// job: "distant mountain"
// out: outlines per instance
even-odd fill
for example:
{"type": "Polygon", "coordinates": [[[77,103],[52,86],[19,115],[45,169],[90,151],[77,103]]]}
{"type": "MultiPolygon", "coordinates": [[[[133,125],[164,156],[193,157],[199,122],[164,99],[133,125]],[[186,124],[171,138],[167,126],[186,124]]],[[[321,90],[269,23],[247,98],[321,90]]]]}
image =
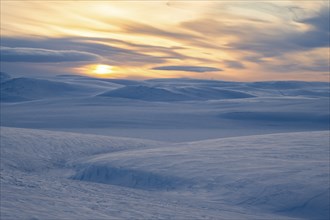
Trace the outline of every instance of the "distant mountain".
{"type": "Polygon", "coordinates": [[[183,101],[202,100],[225,99],[246,98],[250,98],[255,96],[242,92],[216,88],[210,87],[191,87],[182,87],[164,88],[140,85],[138,86],[128,86],[107,92],[100,94],[100,96],[115,97],[122,98],[135,99],[147,101],[183,101]]]}
{"type": "Polygon", "coordinates": [[[128,86],[107,92],[100,94],[100,96],[113,97],[135,99],[147,101],[180,101],[189,100],[189,97],[186,96],[182,94],[172,92],[168,90],[160,88],[156,88],[142,85],[137,85],[139,86],[128,86]]]}
{"type": "Polygon", "coordinates": [[[187,87],[180,87],[175,89],[175,92],[176,91],[187,96],[192,100],[206,100],[227,99],[248,98],[256,97],[245,92],[237,91],[229,89],[223,89],[218,87],[206,86],[189,86],[187,87]]]}
{"type": "Polygon", "coordinates": [[[328,87],[329,85],[329,83],[325,82],[314,82],[296,81],[267,81],[263,82],[256,82],[248,83],[247,85],[251,87],[257,88],[268,89],[279,89],[283,90],[290,89],[296,89],[312,87],[314,88],[319,87],[328,87]]]}
{"type": "Polygon", "coordinates": [[[56,97],[64,97],[68,95],[77,95],[83,93],[88,89],[81,86],[73,85],[68,83],[41,79],[37,79],[21,77],[22,78],[16,78],[4,81],[1,85],[1,101],[17,101],[38,99],[56,97]]]}
{"type": "Polygon", "coordinates": [[[16,102],[30,100],[50,98],[87,97],[101,96],[149,101],[171,102],[172,101],[194,101],[232,99],[241,99],[257,97],[275,97],[290,96],[295,97],[299,96],[304,97],[330,97],[329,83],[323,82],[283,81],[249,82],[231,82],[212,80],[205,80],[184,78],[174,79],[156,79],[141,81],[122,79],[106,79],[75,75],[60,75],[53,78],[41,79],[23,77],[17,78],[13,78],[8,74],[4,73],[0,73],[1,85],[1,102],[16,102]]]}

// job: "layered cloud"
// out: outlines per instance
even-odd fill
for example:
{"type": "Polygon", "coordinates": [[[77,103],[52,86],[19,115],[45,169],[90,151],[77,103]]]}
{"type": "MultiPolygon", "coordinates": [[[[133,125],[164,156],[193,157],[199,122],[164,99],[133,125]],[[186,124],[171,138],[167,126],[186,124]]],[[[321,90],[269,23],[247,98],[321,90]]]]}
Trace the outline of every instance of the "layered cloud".
{"type": "Polygon", "coordinates": [[[0,47],[1,57],[1,62],[24,62],[41,63],[64,62],[70,62],[93,61],[97,61],[101,57],[95,54],[86,52],[71,50],[53,50],[37,48],[31,48],[17,47],[13,48],[9,47],[0,47]]]}
{"type": "Polygon", "coordinates": [[[228,60],[224,60],[223,62],[228,68],[239,69],[244,69],[245,67],[242,63],[238,61],[228,60]]]}
{"type": "Polygon", "coordinates": [[[133,66],[138,66],[142,64],[161,63],[165,62],[165,59],[169,58],[174,59],[184,59],[185,55],[175,52],[173,48],[168,48],[160,46],[156,46],[133,44],[125,41],[113,39],[87,38],[88,37],[45,38],[35,40],[32,38],[14,38],[2,37],[2,44],[8,47],[13,47],[18,46],[23,48],[28,47],[39,47],[48,48],[45,50],[54,51],[60,50],[65,52],[65,48],[69,48],[74,51],[82,50],[84,53],[93,55],[104,58],[101,60],[110,64],[119,65],[121,64],[133,66]],[[150,53],[159,53],[159,55],[153,55],[150,53]]]}
{"type": "Polygon", "coordinates": [[[329,4],[325,1],[268,1],[264,2],[248,1],[146,1],[137,3],[121,1],[97,2],[86,1],[70,2],[16,2],[4,1],[1,8],[2,45],[1,60],[9,63],[18,62],[40,63],[63,62],[74,71],[80,70],[73,64],[82,61],[92,65],[98,63],[115,66],[114,70],[124,72],[130,77],[136,78],[169,77],[206,77],[220,79],[243,80],[288,79],[327,80],[329,49],[329,4]]]}
{"type": "Polygon", "coordinates": [[[209,72],[222,71],[222,69],[212,67],[202,66],[161,66],[152,68],[154,70],[159,70],[176,71],[194,72],[202,73],[200,72],[209,72]]]}

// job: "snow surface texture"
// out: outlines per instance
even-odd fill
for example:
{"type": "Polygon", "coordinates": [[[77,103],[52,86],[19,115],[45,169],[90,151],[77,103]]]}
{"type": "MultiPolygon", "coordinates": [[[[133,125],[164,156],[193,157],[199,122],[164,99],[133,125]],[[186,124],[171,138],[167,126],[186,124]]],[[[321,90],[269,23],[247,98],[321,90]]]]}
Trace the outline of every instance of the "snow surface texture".
{"type": "Polygon", "coordinates": [[[98,79],[80,76],[64,75],[46,79],[14,78],[4,74],[1,86],[1,126],[18,127],[100,134],[114,136],[130,137],[174,142],[247,135],[318,130],[329,130],[329,83],[315,82],[259,82],[255,83],[231,82],[185,79],[164,79],[141,81],[106,79],[98,79]]]}
{"type": "Polygon", "coordinates": [[[70,218],[78,219],[105,218],[181,218],[254,219],[329,219],[329,163],[328,132],[309,132],[228,138],[177,144],[170,144],[134,139],[129,139],[36,130],[1,127],[1,134],[1,215],[2,219],[39,219],[55,218],[59,219],[70,218]]]}
{"type": "Polygon", "coordinates": [[[16,78],[1,72],[1,160],[0,219],[234,219],[329,219],[329,83],[311,82],[262,82],[248,83],[185,79],[160,79],[141,81],[90,78],[81,76],[65,75],[45,79],[16,78]]]}

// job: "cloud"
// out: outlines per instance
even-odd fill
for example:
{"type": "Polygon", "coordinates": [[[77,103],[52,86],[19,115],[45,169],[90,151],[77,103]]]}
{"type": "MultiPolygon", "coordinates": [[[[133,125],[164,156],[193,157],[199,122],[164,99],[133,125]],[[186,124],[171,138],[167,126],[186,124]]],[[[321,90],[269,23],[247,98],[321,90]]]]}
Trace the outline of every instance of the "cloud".
{"type": "Polygon", "coordinates": [[[297,21],[311,26],[311,30],[305,32],[295,39],[290,39],[294,41],[298,44],[298,45],[309,48],[324,47],[329,47],[330,29],[330,17],[329,6],[323,8],[315,15],[311,17],[297,21]]]}
{"type": "Polygon", "coordinates": [[[222,62],[224,63],[224,65],[225,63],[228,68],[239,69],[245,69],[245,67],[241,62],[230,60],[226,60],[222,62]]]}
{"type": "MultiPolygon", "coordinates": [[[[312,63],[318,57],[328,58],[329,52],[325,50],[329,48],[329,7],[325,1],[275,2],[232,2],[224,1],[194,2],[194,3],[171,1],[154,4],[147,3],[137,5],[129,3],[110,5],[106,3],[80,3],[78,8],[75,2],[71,5],[38,3],[32,7],[27,7],[28,3],[21,3],[17,5],[5,4],[9,12],[14,12],[5,14],[4,33],[1,39],[1,46],[14,49],[35,48],[45,48],[43,50],[62,52],[67,51],[87,53],[100,57],[102,63],[118,67],[117,70],[134,75],[147,75],[153,77],[154,71],[147,71],[151,68],[168,71],[158,71],[159,75],[204,77],[208,75],[215,75],[215,78],[227,77],[236,80],[242,78],[251,80],[256,78],[261,79],[290,75],[293,71],[298,80],[300,74],[319,74],[328,68],[326,64],[312,63]],[[65,19],[59,22],[51,16],[63,15],[65,19]],[[63,13],[69,8],[76,7],[75,11],[71,13],[63,13]],[[313,55],[303,55],[304,60],[299,59],[302,53],[312,52],[313,55]],[[219,73],[222,70],[213,67],[226,68],[226,72],[219,73]],[[198,74],[206,71],[215,71],[208,74],[198,74]],[[171,19],[167,19],[170,11],[171,19]]],[[[80,63],[74,62],[65,62],[59,67],[54,62],[72,61],[61,57],[72,56],[66,53],[61,55],[40,51],[36,54],[17,54],[16,50],[14,55],[2,53],[2,60],[12,60],[3,64],[12,68],[20,66],[26,71],[26,66],[54,66],[54,70],[63,72],[68,71],[78,71],[73,67],[79,67],[80,63]],[[20,59],[30,63],[14,63],[20,59]],[[42,65],[34,65],[36,61],[45,63],[42,65]]],[[[90,59],[81,54],[71,59],[90,59]]]]}
{"type": "Polygon", "coordinates": [[[21,62],[42,63],[65,62],[69,62],[92,61],[98,61],[101,57],[95,54],[86,52],[71,50],[53,50],[37,48],[13,47],[0,47],[1,55],[1,61],[6,62],[21,62]]]}
{"type": "Polygon", "coordinates": [[[212,67],[200,66],[161,66],[159,67],[155,67],[151,69],[156,70],[161,70],[174,71],[178,71],[195,72],[207,72],[222,71],[222,69],[212,67]]]}
{"type": "Polygon", "coordinates": [[[314,29],[327,32],[329,33],[330,31],[330,23],[329,18],[330,20],[329,6],[324,6],[326,7],[321,8],[321,10],[315,15],[305,19],[302,19],[300,22],[308,24],[310,24],[314,29]]]}
{"type": "Polygon", "coordinates": [[[167,40],[167,41],[180,43],[180,45],[184,47],[197,46],[207,48],[222,48],[214,44],[207,39],[205,37],[204,33],[200,34],[199,31],[197,32],[192,31],[188,28],[181,28],[185,25],[177,24],[179,25],[173,25],[171,29],[167,29],[160,27],[159,28],[152,25],[145,24],[137,22],[122,22],[121,27],[123,33],[128,34],[134,34],[134,36],[142,36],[157,38],[163,40],[167,40]]]}
{"type": "Polygon", "coordinates": [[[329,73],[330,69],[329,61],[328,59],[320,58],[322,59],[318,58],[314,60],[313,60],[308,63],[301,62],[297,62],[293,63],[294,62],[287,63],[289,62],[284,63],[280,63],[276,65],[268,64],[270,69],[280,72],[286,72],[284,73],[291,72],[295,72],[302,71],[302,70],[306,72],[325,72],[329,73]]]}
{"type": "Polygon", "coordinates": [[[126,24],[122,24],[121,29],[128,33],[130,33],[152,36],[156,36],[164,38],[173,39],[176,41],[180,39],[186,40],[187,39],[191,40],[194,39],[199,38],[193,34],[189,33],[191,34],[183,33],[181,30],[180,32],[170,31],[155,27],[151,25],[144,24],[136,22],[131,22],[126,24]]]}
{"type": "Polygon", "coordinates": [[[106,38],[71,37],[63,38],[44,38],[40,39],[28,38],[16,38],[4,37],[0,39],[3,46],[10,47],[28,47],[49,48],[46,50],[66,50],[68,49],[76,51],[83,51],[87,53],[95,54],[103,58],[103,61],[111,65],[120,65],[135,66],[153,63],[164,63],[168,57],[173,57],[176,59],[183,59],[187,58],[183,55],[174,51],[177,48],[156,47],[145,45],[134,44],[121,40],[106,38]],[[159,52],[165,56],[154,56],[147,53],[159,52]]]}
{"type": "MultiPolygon", "coordinates": [[[[245,3],[230,5],[228,7],[236,6],[237,11],[250,12],[247,18],[245,14],[241,16],[233,14],[228,14],[224,17],[210,16],[205,16],[195,20],[188,20],[179,24],[184,29],[203,35],[205,39],[204,42],[213,42],[215,48],[219,49],[219,51],[234,52],[238,52],[245,55],[251,55],[258,56],[262,58],[269,57],[281,56],[287,53],[303,51],[329,47],[329,6],[324,5],[322,8],[312,14],[306,8],[297,6],[287,5],[280,6],[272,3],[257,3],[255,4],[245,3]],[[256,11],[255,16],[266,19],[263,21],[255,21],[252,11],[256,11]],[[300,28],[305,26],[305,29],[300,28]]],[[[195,41],[191,42],[196,46],[207,48],[207,45],[203,45],[195,41]]]]}
{"type": "Polygon", "coordinates": [[[277,56],[292,52],[305,51],[320,48],[325,48],[329,47],[330,28],[329,19],[329,6],[320,10],[315,15],[308,18],[294,20],[294,22],[310,26],[310,28],[303,31],[295,28],[295,26],[284,28],[269,29],[267,34],[263,33],[261,29],[254,29],[250,26],[251,34],[245,35],[245,40],[234,42],[228,45],[233,49],[249,51],[258,53],[262,56],[270,57],[277,56]]]}
{"type": "Polygon", "coordinates": [[[315,30],[316,31],[312,30],[314,31],[309,31],[304,33],[300,35],[295,35],[290,39],[292,43],[294,43],[303,48],[303,49],[314,48],[328,47],[329,45],[329,37],[330,37],[329,33],[327,33],[323,31],[315,30]]]}

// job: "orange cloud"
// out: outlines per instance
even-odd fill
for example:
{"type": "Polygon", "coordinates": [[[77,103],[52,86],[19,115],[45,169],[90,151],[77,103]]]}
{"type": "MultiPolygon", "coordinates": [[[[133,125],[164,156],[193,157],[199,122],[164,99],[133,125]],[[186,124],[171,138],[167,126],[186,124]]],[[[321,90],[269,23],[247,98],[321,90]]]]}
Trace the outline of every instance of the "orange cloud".
{"type": "Polygon", "coordinates": [[[99,58],[97,63],[86,59],[68,70],[81,73],[81,68],[101,63],[118,68],[114,77],[141,78],[166,77],[187,77],[244,80],[285,79],[314,79],[325,80],[327,66],[322,58],[326,52],[329,56],[328,47],[329,32],[328,27],[329,9],[326,3],[317,1],[313,2],[276,1],[259,2],[189,1],[158,1],[136,2],[110,1],[99,2],[91,1],[60,1],[56,2],[28,1],[1,1],[1,33],[3,38],[2,46],[12,48],[19,47],[32,48],[57,53],[64,50],[78,51],[82,54],[91,54],[99,58]],[[193,68],[186,68],[184,73],[181,69],[163,70],[156,70],[160,67],[215,67],[222,70],[217,72],[210,69],[200,72],[193,68]],[[301,57],[304,61],[304,65],[289,65],[297,62],[301,57]],[[314,56],[303,55],[309,53],[314,56]]]}

